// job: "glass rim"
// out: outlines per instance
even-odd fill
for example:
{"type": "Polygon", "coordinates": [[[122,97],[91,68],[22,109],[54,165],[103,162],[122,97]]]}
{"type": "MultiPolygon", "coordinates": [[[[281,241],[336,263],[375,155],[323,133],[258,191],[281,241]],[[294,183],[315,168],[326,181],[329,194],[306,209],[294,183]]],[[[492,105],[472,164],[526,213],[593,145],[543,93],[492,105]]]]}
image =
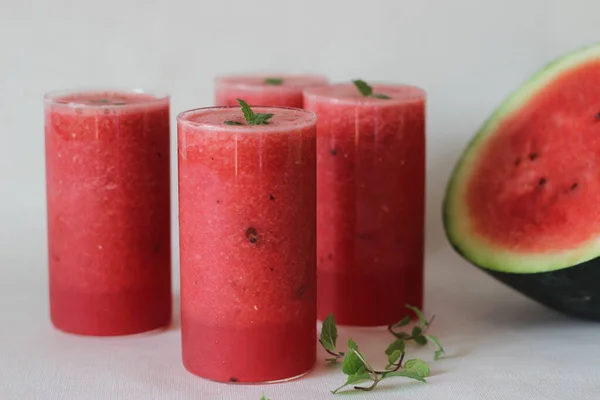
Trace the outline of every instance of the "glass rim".
{"type": "Polygon", "coordinates": [[[251,132],[259,128],[261,132],[270,131],[287,131],[296,128],[300,128],[312,125],[316,125],[317,116],[315,112],[305,109],[293,107],[277,106],[251,105],[253,111],[258,112],[265,109],[272,110],[290,110],[310,117],[300,123],[294,124],[273,126],[265,125],[219,125],[212,123],[205,123],[193,121],[185,117],[200,114],[211,111],[226,110],[241,110],[239,106],[209,106],[190,109],[180,112],[176,117],[177,125],[192,127],[198,129],[202,129],[214,131],[243,132],[251,132]]]}
{"type": "Polygon", "coordinates": [[[152,91],[141,88],[131,87],[87,87],[72,89],[62,89],[46,92],[43,97],[45,104],[51,104],[56,106],[90,108],[98,109],[109,108],[121,108],[132,107],[156,104],[162,102],[170,100],[171,96],[169,93],[162,91],[152,91]],[[145,100],[132,103],[120,104],[103,104],[93,105],[76,102],[60,102],[56,100],[61,97],[71,95],[100,93],[101,92],[111,92],[121,94],[141,94],[151,96],[152,99],[145,100]]]}
{"type": "Polygon", "coordinates": [[[253,72],[246,73],[238,73],[222,74],[218,75],[213,78],[213,83],[245,90],[252,91],[272,90],[273,91],[286,91],[302,89],[308,86],[316,86],[327,85],[330,81],[328,75],[317,73],[285,73],[253,72]],[[284,78],[301,77],[316,78],[314,83],[310,83],[306,85],[301,84],[297,85],[266,85],[262,83],[236,82],[233,82],[226,80],[232,78],[245,78],[243,77],[254,78],[284,78]],[[317,81],[322,83],[316,83],[317,81]]]}
{"type": "Polygon", "coordinates": [[[370,106],[383,107],[393,105],[405,104],[420,100],[427,101],[427,92],[422,88],[416,85],[400,83],[394,83],[378,81],[370,81],[369,85],[374,88],[383,88],[387,87],[395,89],[410,89],[415,91],[415,95],[400,99],[394,98],[378,101],[367,97],[349,98],[342,98],[328,94],[327,90],[344,87],[354,87],[353,82],[343,82],[333,83],[323,86],[307,87],[303,89],[303,95],[305,98],[309,97],[315,99],[324,100],[336,104],[369,104],[370,106]]]}

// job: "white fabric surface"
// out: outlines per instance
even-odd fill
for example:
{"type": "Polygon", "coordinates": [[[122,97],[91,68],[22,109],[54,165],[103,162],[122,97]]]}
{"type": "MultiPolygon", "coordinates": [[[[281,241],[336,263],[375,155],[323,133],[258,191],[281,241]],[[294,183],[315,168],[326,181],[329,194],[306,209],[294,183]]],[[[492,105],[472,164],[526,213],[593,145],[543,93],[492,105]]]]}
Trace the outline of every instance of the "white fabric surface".
{"type": "MultiPolygon", "coordinates": [[[[600,399],[600,345],[598,324],[570,319],[540,306],[496,282],[484,274],[464,264],[444,245],[437,256],[430,257],[427,270],[426,312],[437,314],[430,333],[437,335],[448,352],[445,358],[431,364],[432,375],[426,384],[395,378],[385,381],[373,392],[338,395],[342,398],[383,399],[600,399]]],[[[214,383],[191,375],[183,367],[181,361],[179,320],[177,311],[175,325],[166,331],[128,337],[110,338],[77,337],[54,330],[49,323],[45,274],[19,273],[19,268],[6,268],[8,260],[18,260],[25,265],[31,262],[44,263],[43,254],[28,253],[26,248],[3,248],[3,267],[0,271],[0,400],[165,399],[259,399],[263,392],[271,400],[336,398],[329,391],[345,381],[342,372],[325,364],[323,352],[319,351],[317,367],[309,375],[292,382],[267,385],[235,385],[214,383]]],[[[351,335],[368,356],[381,363],[383,351],[392,337],[382,329],[340,328],[340,344],[351,335]]],[[[431,361],[433,349],[415,351],[415,355],[431,361]]]]}

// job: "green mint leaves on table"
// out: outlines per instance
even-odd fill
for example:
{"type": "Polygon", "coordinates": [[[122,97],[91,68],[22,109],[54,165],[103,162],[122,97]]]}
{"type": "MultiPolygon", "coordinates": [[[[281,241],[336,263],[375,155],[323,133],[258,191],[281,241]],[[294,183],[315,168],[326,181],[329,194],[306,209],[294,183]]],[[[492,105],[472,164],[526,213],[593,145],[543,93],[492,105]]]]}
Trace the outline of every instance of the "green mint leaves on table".
{"type": "Polygon", "coordinates": [[[260,399],[261,400],[269,400],[263,393],[260,399]]]}
{"type": "MultiPolygon", "coordinates": [[[[245,121],[249,125],[267,125],[269,119],[273,117],[274,114],[270,114],[255,113],[251,108],[244,100],[240,99],[236,99],[240,105],[245,121]]],[[[242,123],[234,121],[228,120],[223,122],[224,124],[229,125],[243,125],[242,123]]]]}
{"type": "Polygon", "coordinates": [[[444,350],[438,339],[434,336],[426,333],[434,320],[435,316],[433,316],[428,321],[423,314],[418,308],[408,305],[406,307],[413,311],[419,320],[419,325],[414,326],[410,334],[406,332],[397,330],[400,328],[409,324],[412,320],[410,316],[405,317],[397,323],[388,326],[388,331],[398,339],[395,341],[408,341],[413,340],[420,345],[427,345],[429,341],[433,342],[436,345],[437,349],[434,354],[434,359],[437,360],[444,354],[444,350]]]}
{"type": "Polygon", "coordinates": [[[282,84],[284,80],[281,78],[266,78],[264,81],[265,84],[269,85],[273,85],[275,86],[280,85],[282,84]]]}
{"type": "Polygon", "coordinates": [[[360,94],[361,94],[366,97],[371,97],[381,99],[390,99],[390,97],[386,95],[383,94],[373,93],[373,88],[364,81],[362,80],[354,80],[351,82],[353,82],[360,94]]]}
{"type": "Polygon", "coordinates": [[[372,390],[384,379],[398,376],[426,382],[425,378],[431,374],[428,364],[424,361],[416,358],[410,359],[404,362],[406,341],[413,340],[417,343],[423,345],[427,344],[428,340],[434,342],[438,348],[435,354],[436,361],[441,356],[443,349],[436,338],[426,333],[434,317],[427,321],[421,311],[414,307],[406,306],[416,314],[419,319],[419,325],[415,326],[410,333],[397,331],[398,328],[408,325],[413,319],[408,315],[396,324],[389,325],[388,329],[397,339],[386,348],[385,353],[388,357],[388,363],[384,370],[377,370],[369,363],[364,355],[360,352],[359,347],[354,340],[350,338],[347,343],[348,350],[344,352],[339,351],[336,346],[336,341],[338,335],[334,317],[331,313],[323,322],[319,341],[327,353],[333,356],[333,358],[327,358],[326,362],[337,363],[340,359],[342,371],[346,376],[346,382],[331,392],[336,394],[342,389],[351,385],[357,390],[366,391],[372,390]],[[366,386],[355,386],[366,382],[371,382],[366,386]]]}
{"type": "Polygon", "coordinates": [[[329,358],[325,360],[328,362],[332,362],[334,363],[343,358],[345,354],[336,350],[337,330],[333,314],[330,314],[323,322],[319,341],[328,354],[332,355],[335,358],[329,358]]]}

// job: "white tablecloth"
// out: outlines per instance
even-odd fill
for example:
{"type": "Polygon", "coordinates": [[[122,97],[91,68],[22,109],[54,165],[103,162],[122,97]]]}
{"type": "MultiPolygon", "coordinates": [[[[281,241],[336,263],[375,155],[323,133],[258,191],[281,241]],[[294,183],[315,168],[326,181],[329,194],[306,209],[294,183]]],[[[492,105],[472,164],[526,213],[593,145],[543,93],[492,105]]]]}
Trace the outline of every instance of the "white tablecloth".
{"type": "MultiPolygon", "coordinates": [[[[460,260],[445,244],[439,243],[438,250],[430,249],[427,265],[426,312],[437,314],[430,333],[437,335],[448,352],[445,358],[431,364],[432,375],[426,384],[395,378],[384,381],[373,393],[354,392],[336,397],[370,399],[508,399],[600,399],[600,324],[573,320],[546,309],[503,286],[460,260]]],[[[317,367],[309,375],[292,382],[259,386],[220,384],[201,379],[188,373],[181,364],[179,319],[177,311],[174,326],[166,331],[129,337],[105,338],[80,337],[57,332],[49,323],[44,253],[15,245],[2,248],[2,266],[0,273],[0,400],[167,399],[259,399],[263,393],[271,400],[296,399],[334,399],[329,391],[344,382],[344,375],[335,367],[328,367],[323,360],[325,356],[320,350],[317,367]]],[[[368,356],[381,363],[384,348],[392,337],[381,329],[340,329],[340,343],[352,336],[368,356]]],[[[429,361],[434,351],[417,349],[413,354],[429,361]]],[[[11,238],[26,245],[26,234],[11,238]]]]}

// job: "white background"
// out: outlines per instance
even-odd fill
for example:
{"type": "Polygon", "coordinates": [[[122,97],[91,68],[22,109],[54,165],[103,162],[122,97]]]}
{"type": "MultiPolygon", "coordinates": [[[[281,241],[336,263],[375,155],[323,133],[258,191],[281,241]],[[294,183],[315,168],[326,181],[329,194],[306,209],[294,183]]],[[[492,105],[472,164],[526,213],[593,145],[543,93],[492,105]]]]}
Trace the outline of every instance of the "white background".
{"type": "MultiPolygon", "coordinates": [[[[0,1],[0,189],[2,196],[0,211],[0,399],[257,399],[263,391],[272,399],[333,398],[327,391],[343,380],[341,372],[326,369],[320,360],[315,373],[293,383],[259,387],[219,385],[191,376],[181,368],[178,325],[166,332],[134,338],[94,339],[64,335],[51,329],[47,316],[45,209],[42,93],[56,89],[106,85],[157,88],[172,93],[173,134],[175,114],[185,109],[211,104],[215,74],[260,70],[327,73],[334,82],[356,78],[416,84],[428,91],[427,312],[437,314],[435,332],[446,345],[450,357],[431,366],[433,375],[426,385],[403,382],[400,378],[372,393],[359,393],[356,398],[465,399],[509,399],[600,398],[600,325],[568,319],[545,309],[506,288],[466,264],[451,251],[442,233],[440,210],[444,187],[451,169],[466,141],[505,96],[545,63],[564,52],[600,39],[600,2],[596,0],[419,0],[359,1],[355,0],[251,1],[132,1],[128,0],[74,1],[0,1]]],[[[342,340],[351,334],[376,354],[388,338],[384,333],[344,330],[342,340]]],[[[174,243],[178,240],[174,213],[174,243]]],[[[173,156],[173,178],[177,175],[173,156]]]]}

